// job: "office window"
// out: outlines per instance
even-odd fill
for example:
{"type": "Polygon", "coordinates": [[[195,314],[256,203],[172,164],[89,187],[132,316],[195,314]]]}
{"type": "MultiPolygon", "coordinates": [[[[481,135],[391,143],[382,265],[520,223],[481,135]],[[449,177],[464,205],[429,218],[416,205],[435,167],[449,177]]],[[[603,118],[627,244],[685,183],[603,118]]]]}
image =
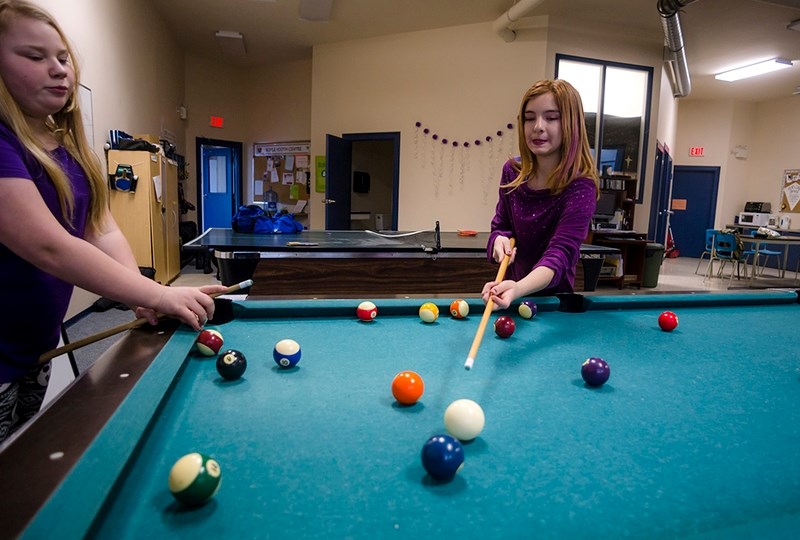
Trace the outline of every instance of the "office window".
{"type": "Polygon", "coordinates": [[[643,178],[646,162],[653,68],[563,55],[556,55],[556,77],[570,82],[578,91],[582,97],[590,146],[601,174],[613,173],[626,175],[637,179],[637,202],[642,202],[644,186],[643,178]]]}

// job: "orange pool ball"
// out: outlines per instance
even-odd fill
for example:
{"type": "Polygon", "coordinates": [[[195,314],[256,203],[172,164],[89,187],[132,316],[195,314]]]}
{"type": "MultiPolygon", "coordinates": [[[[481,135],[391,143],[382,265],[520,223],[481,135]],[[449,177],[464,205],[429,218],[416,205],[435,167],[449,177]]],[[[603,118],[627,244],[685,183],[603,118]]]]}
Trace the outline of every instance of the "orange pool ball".
{"type": "Polygon", "coordinates": [[[404,405],[412,405],[417,402],[424,392],[424,383],[420,375],[413,371],[402,371],[395,376],[392,382],[392,394],[398,402],[404,405]]]}

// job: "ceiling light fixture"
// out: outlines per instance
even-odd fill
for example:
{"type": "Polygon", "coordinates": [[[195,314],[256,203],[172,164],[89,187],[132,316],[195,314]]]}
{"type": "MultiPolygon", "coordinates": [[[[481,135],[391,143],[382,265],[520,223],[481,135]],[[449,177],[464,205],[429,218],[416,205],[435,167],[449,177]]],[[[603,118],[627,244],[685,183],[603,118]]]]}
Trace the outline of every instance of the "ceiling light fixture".
{"type": "Polygon", "coordinates": [[[793,63],[788,60],[777,58],[769,60],[723,72],[715,75],[716,79],[730,82],[742,79],[760,75],[787,68],[792,67],[793,63]]]}

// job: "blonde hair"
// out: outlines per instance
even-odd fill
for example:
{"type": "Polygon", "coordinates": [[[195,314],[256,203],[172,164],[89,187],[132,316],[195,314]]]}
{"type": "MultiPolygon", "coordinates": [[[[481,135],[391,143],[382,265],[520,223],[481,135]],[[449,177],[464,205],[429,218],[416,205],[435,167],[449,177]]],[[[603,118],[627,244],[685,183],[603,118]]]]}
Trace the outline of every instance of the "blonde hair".
{"type": "MultiPolygon", "coordinates": [[[[65,106],[47,119],[47,125],[57,140],[80,165],[88,177],[91,195],[87,225],[90,229],[100,230],[108,203],[108,193],[105,179],[98,159],[87,140],[83,124],[77,93],[79,81],[79,69],[71,46],[61,28],[51,15],[39,7],[24,0],[0,0],[0,34],[7,31],[17,17],[25,17],[41,21],[55,29],[65,44],[70,62],[74,71],[75,87],[65,106]]],[[[4,81],[0,78],[0,118],[17,136],[22,144],[40,164],[55,186],[62,212],[68,223],[72,224],[74,217],[74,196],[71,184],[64,171],[36,139],[21,109],[10,93],[4,81]]]]}
{"type": "Polygon", "coordinates": [[[542,80],[530,87],[524,94],[518,115],[518,136],[521,164],[513,163],[519,173],[515,180],[505,186],[511,189],[515,189],[524,183],[538,171],[538,160],[528,147],[524,131],[525,108],[531,99],[548,93],[552,94],[560,113],[562,133],[561,148],[561,159],[547,179],[547,185],[553,193],[560,193],[576,178],[583,177],[592,179],[599,195],[599,182],[596,167],[590,151],[580,95],[572,85],[563,80],[542,80]]]}

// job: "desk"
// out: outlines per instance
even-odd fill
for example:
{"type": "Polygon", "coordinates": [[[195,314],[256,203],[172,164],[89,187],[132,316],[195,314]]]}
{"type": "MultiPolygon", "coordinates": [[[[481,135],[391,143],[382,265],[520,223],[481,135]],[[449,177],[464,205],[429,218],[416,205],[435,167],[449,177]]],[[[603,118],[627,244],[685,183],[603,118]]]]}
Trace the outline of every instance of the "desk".
{"type": "MultiPolygon", "coordinates": [[[[794,235],[787,231],[783,231],[790,234],[777,237],[769,237],[763,238],[757,237],[753,237],[748,233],[739,235],[743,242],[754,245],[754,253],[752,267],[749,282],[752,284],[756,276],[757,263],[759,258],[759,249],[761,249],[761,245],[770,245],[783,246],[784,251],[782,261],[782,266],[778,268],[780,278],[784,279],[790,256],[790,247],[795,246],[800,246],[800,236],[794,235]]],[[[736,224],[726,226],[729,228],[741,230],[751,230],[759,228],[757,227],[736,224]]],[[[793,284],[795,280],[787,280],[793,284]]]]}
{"type": "Polygon", "coordinates": [[[464,321],[442,315],[432,326],[418,320],[418,301],[391,299],[378,302],[379,316],[370,324],[355,318],[356,300],[250,301],[234,304],[236,319],[219,327],[229,345],[247,354],[249,367],[240,382],[224,383],[217,375],[213,360],[190,351],[196,334],[187,328],[136,329],[119,341],[58,400],[0,454],[3,535],[33,538],[123,538],[436,538],[445,534],[451,538],[669,538],[702,535],[717,538],[789,538],[800,529],[800,418],[797,352],[783,342],[764,338],[800,316],[797,294],[781,291],[585,297],[586,313],[561,312],[554,298],[540,299],[540,312],[532,321],[516,318],[517,332],[506,341],[487,331],[472,372],[462,367],[482,311],[477,301],[464,321]],[[467,397],[481,404],[488,420],[481,436],[464,446],[465,467],[451,483],[435,483],[424,472],[418,455],[427,437],[442,431],[442,412],[452,400],[467,397]],[[180,456],[195,449],[208,452],[220,462],[224,476],[218,496],[198,510],[184,510],[166,489],[169,469],[180,456]],[[425,381],[425,394],[415,407],[398,407],[389,392],[393,375],[406,368],[419,372],[425,381]],[[587,388],[580,378],[580,364],[588,356],[603,356],[611,366],[611,379],[600,389],[587,388]],[[290,336],[303,346],[303,358],[293,370],[278,370],[270,356],[273,343],[290,336]],[[733,323],[742,327],[734,347],[712,345],[708,336],[733,323]],[[677,312],[681,325],[672,333],[661,332],[655,320],[665,308],[677,312]],[[47,459],[55,450],[66,453],[60,461],[47,459]]]}
{"type": "MultiPolygon", "coordinates": [[[[487,261],[486,252],[488,233],[480,233],[476,236],[460,236],[454,232],[442,232],[437,245],[435,232],[431,231],[409,236],[383,237],[363,231],[322,231],[308,230],[295,234],[254,234],[238,233],[228,229],[213,228],[184,246],[189,249],[213,250],[219,266],[222,284],[230,285],[252,278],[256,282],[249,292],[253,296],[278,296],[379,297],[414,294],[447,295],[478,295],[485,283],[495,278],[498,266],[487,261]]],[[[582,245],[581,260],[576,270],[575,290],[594,291],[604,256],[620,252],[610,247],[582,245]]]]}
{"type": "Polygon", "coordinates": [[[602,280],[615,282],[621,288],[626,285],[641,287],[643,280],[648,241],[645,234],[632,231],[592,231],[592,244],[615,248],[620,250],[623,267],[623,276],[602,277],[602,280]]]}

